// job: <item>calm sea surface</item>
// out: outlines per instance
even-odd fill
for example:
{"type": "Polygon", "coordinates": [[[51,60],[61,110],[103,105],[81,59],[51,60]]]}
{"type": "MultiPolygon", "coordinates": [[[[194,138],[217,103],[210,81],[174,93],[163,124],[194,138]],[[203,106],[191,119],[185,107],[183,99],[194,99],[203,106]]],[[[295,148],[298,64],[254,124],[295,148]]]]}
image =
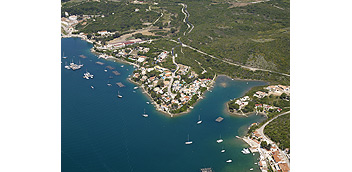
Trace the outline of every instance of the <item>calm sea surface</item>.
{"type": "Polygon", "coordinates": [[[248,146],[234,136],[244,134],[245,130],[251,123],[263,120],[261,116],[252,115],[247,118],[230,116],[226,113],[225,104],[228,100],[241,96],[253,86],[264,85],[264,82],[249,82],[232,80],[226,77],[218,77],[216,84],[212,91],[205,94],[205,98],[199,101],[190,113],[177,117],[170,118],[156,111],[153,105],[145,103],[151,100],[139,89],[133,92],[136,85],[129,83],[127,79],[134,69],[133,66],[100,59],[89,51],[92,45],[77,38],[66,38],[61,40],[62,52],[68,59],[62,59],[61,79],[62,99],[62,140],[61,144],[62,160],[62,172],[78,172],[82,171],[97,172],[181,172],[198,172],[201,168],[210,167],[217,172],[240,171],[248,171],[252,167],[256,171],[260,171],[258,166],[254,164],[259,156],[258,154],[242,155],[241,149],[248,146]],[[73,71],[65,69],[64,65],[72,62],[85,64],[80,70],[73,71]],[[87,80],[82,77],[86,70],[94,75],[94,79],[87,80]],[[122,74],[118,77],[111,73],[112,70],[105,68],[109,65],[122,74]],[[190,145],[184,145],[188,135],[194,143],[190,145]],[[214,122],[219,115],[225,119],[220,123],[214,122]],[[203,122],[200,126],[196,124],[199,114],[203,122]],[[115,84],[121,81],[126,87],[120,88],[115,84]],[[215,141],[221,136],[224,141],[219,144],[215,141]],[[148,118],[141,117],[145,108],[148,118]],[[122,99],[117,98],[118,90],[123,97],[122,99]],[[225,163],[229,159],[233,159],[233,163],[225,163]],[[96,64],[97,60],[104,63],[104,65],[96,64]],[[225,153],[219,152],[222,148],[226,149],[225,153]],[[78,56],[83,55],[88,58],[82,58],[78,56]],[[106,86],[109,82],[113,86],[106,86]]]}

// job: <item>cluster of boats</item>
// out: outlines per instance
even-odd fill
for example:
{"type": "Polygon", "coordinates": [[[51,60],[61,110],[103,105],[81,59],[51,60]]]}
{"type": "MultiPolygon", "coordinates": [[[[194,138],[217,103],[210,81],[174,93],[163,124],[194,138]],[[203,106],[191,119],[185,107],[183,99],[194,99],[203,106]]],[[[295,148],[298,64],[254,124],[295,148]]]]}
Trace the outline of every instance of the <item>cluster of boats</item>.
{"type": "Polygon", "coordinates": [[[88,72],[86,72],[85,74],[84,72],[83,78],[88,79],[86,80],[90,79],[93,79],[94,75],[93,75],[88,72]]]}
{"type": "Polygon", "coordinates": [[[248,148],[243,148],[243,150],[241,152],[244,154],[250,154],[250,152],[248,148]]]}
{"type": "Polygon", "coordinates": [[[73,70],[77,70],[83,67],[83,64],[76,64],[72,62],[71,61],[70,65],[65,65],[65,68],[69,70],[72,69],[73,70]]]}

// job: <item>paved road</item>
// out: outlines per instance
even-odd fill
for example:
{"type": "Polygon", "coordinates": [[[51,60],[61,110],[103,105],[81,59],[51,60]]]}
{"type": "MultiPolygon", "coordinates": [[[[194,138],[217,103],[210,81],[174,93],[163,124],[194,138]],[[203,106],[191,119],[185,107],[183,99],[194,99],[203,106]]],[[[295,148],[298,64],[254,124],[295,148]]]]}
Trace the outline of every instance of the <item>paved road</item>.
{"type": "MultiPolygon", "coordinates": [[[[179,68],[179,67],[177,63],[175,61],[175,57],[173,53],[172,54],[172,58],[173,62],[176,66],[177,68],[176,69],[172,74],[172,76],[168,86],[168,91],[169,95],[172,95],[171,89],[171,85],[172,86],[176,71],[177,72],[179,68]]],[[[173,47],[172,51],[172,53],[174,49],[173,47]]]]}

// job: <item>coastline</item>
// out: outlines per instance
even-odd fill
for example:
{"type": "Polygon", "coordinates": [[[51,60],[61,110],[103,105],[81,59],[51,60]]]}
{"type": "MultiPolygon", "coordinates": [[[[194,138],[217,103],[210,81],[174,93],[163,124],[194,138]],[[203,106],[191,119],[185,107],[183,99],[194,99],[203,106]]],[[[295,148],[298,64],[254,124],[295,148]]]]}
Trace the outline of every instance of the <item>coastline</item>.
{"type": "MultiPolygon", "coordinates": [[[[176,116],[180,116],[188,113],[192,110],[188,107],[186,111],[179,113],[173,114],[169,112],[162,111],[157,108],[157,104],[153,99],[149,93],[138,83],[132,80],[128,76],[127,80],[139,86],[143,89],[143,93],[145,93],[157,111],[165,115],[172,117],[176,116]]],[[[207,90],[203,92],[202,98],[200,98],[193,104],[193,108],[200,100],[205,98],[204,94],[208,91],[215,87],[214,86],[216,81],[219,76],[224,76],[232,80],[245,81],[259,81],[266,82],[266,81],[250,79],[247,79],[233,78],[229,76],[224,74],[220,74],[220,75],[215,74],[214,79],[213,77],[212,81],[207,88],[207,90]]],[[[230,112],[227,103],[225,103],[226,105],[226,111],[230,116],[234,116],[247,117],[251,114],[256,112],[240,113],[234,112],[230,112]]],[[[114,62],[119,61],[119,62],[131,65],[138,67],[140,67],[140,66],[134,63],[126,61],[126,60],[120,58],[114,57],[108,57],[108,58],[104,60],[113,60],[114,62]]],[[[89,42],[87,43],[92,43],[94,42],[90,40],[81,35],[64,35],[60,37],[63,38],[69,38],[73,37],[82,38],[80,39],[89,42]]],[[[98,52],[94,51],[93,46],[90,50],[90,52],[96,55],[101,55],[105,53],[98,52]]],[[[266,115],[260,112],[257,114],[266,115]]]]}
{"type": "MultiPolygon", "coordinates": [[[[132,78],[127,78],[127,80],[134,84],[138,85],[139,87],[143,89],[142,93],[147,95],[147,97],[148,97],[155,108],[155,110],[156,110],[164,115],[166,115],[170,117],[178,117],[188,113],[192,111],[191,110],[189,107],[186,111],[179,113],[174,114],[167,112],[159,110],[156,105],[158,104],[153,100],[153,99],[149,93],[143,88],[145,87],[140,87],[142,86],[138,83],[132,80],[130,79],[132,78]]],[[[199,102],[199,98],[194,104],[195,105],[199,102]]]]}
{"type": "Polygon", "coordinates": [[[231,112],[229,111],[228,102],[226,102],[226,111],[229,115],[234,116],[248,117],[249,115],[253,114],[266,116],[266,114],[262,112],[254,111],[245,113],[241,112],[243,113],[235,112],[231,112]]]}

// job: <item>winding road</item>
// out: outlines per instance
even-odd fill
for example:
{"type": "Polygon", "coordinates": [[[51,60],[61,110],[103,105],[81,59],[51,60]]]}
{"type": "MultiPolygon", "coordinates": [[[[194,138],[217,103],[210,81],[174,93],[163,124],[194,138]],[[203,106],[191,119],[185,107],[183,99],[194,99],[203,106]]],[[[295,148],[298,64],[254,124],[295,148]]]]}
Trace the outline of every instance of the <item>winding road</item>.
{"type": "Polygon", "coordinates": [[[182,13],[185,15],[185,19],[184,17],[183,22],[187,24],[187,28],[185,32],[184,33],[185,36],[187,31],[191,26],[191,29],[187,32],[189,33],[193,30],[194,26],[194,25],[189,22],[188,20],[190,16],[189,12],[187,10],[187,5],[182,3],[179,4],[183,6],[182,10],[181,8],[182,13]]]}

